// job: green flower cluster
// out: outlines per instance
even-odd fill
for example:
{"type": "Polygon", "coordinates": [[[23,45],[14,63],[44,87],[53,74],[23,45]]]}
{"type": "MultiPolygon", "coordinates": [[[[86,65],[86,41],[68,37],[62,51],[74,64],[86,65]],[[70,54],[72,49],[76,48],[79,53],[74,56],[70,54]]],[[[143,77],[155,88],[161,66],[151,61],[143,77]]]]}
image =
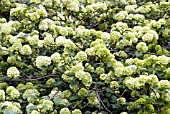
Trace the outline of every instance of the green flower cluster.
{"type": "Polygon", "coordinates": [[[0,113],[9,114],[13,113],[20,114],[24,113],[33,114],[105,114],[109,113],[118,114],[169,114],[170,106],[170,52],[170,22],[169,9],[170,1],[162,0],[106,0],[1,0],[0,5],[0,97],[0,113]]]}

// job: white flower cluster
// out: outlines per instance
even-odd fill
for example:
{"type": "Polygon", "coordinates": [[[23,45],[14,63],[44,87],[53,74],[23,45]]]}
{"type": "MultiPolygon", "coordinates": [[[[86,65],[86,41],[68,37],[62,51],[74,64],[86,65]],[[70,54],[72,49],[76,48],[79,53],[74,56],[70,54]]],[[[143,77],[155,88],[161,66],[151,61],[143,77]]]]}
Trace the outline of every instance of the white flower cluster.
{"type": "Polygon", "coordinates": [[[46,18],[42,20],[41,20],[39,24],[39,29],[42,30],[47,31],[48,29],[48,27],[49,29],[51,25],[54,24],[54,21],[50,19],[46,18]]]}
{"type": "Polygon", "coordinates": [[[56,63],[60,62],[61,58],[60,54],[57,52],[53,53],[51,56],[51,60],[56,63]]]}
{"type": "Polygon", "coordinates": [[[11,110],[16,113],[18,114],[22,114],[21,107],[19,103],[18,102],[14,102],[6,101],[5,102],[1,102],[0,105],[2,107],[7,107],[4,109],[11,110]]]}
{"type": "Polygon", "coordinates": [[[106,3],[98,2],[97,3],[93,3],[89,5],[86,6],[86,11],[91,11],[95,12],[95,11],[100,9],[101,10],[107,10],[107,6],[106,3]]]}
{"type": "Polygon", "coordinates": [[[11,67],[9,68],[8,68],[7,72],[7,76],[11,78],[16,78],[21,75],[20,74],[19,70],[15,67],[11,67]]]}
{"type": "Polygon", "coordinates": [[[126,18],[126,16],[129,14],[125,11],[121,11],[115,15],[114,18],[119,21],[121,21],[126,18]]]}
{"type": "Polygon", "coordinates": [[[70,69],[71,73],[74,73],[75,75],[76,72],[84,70],[84,68],[82,64],[82,62],[81,62],[77,64],[70,69]]]}
{"type": "Polygon", "coordinates": [[[81,51],[77,53],[75,57],[76,60],[81,61],[86,61],[87,59],[87,54],[83,51],[81,51]]]}
{"type": "Polygon", "coordinates": [[[43,67],[49,66],[51,63],[51,58],[47,56],[39,56],[36,58],[36,62],[35,60],[37,68],[41,68],[40,69],[43,67]]]}
{"type": "Polygon", "coordinates": [[[39,39],[39,35],[32,35],[34,36],[29,36],[28,39],[29,45],[38,45],[39,39]]]}
{"type": "Polygon", "coordinates": [[[148,51],[148,48],[146,43],[145,42],[141,42],[136,45],[136,49],[140,52],[144,53],[148,51]]]}
{"type": "Polygon", "coordinates": [[[32,51],[30,46],[29,45],[25,45],[19,50],[21,55],[28,55],[32,54],[32,51]]]}
{"type": "Polygon", "coordinates": [[[120,67],[115,68],[115,76],[119,77],[125,75],[129,76],[133,74],[136,70],[137,69],[136,65],[130,65],[132,66],[120,67]]]}
{"type": "Polygon", "coordinates": [[[143,86],[147,83],[152,85],[153,86],[158,86],[159,82],[160,83],[157,76],[155,75],[148,75],[150,76],[144,75],[140,75],[139,77],[135,78],[131,77],[127,77],[124,81],[124,83],[128,88],[132,90],[136,88],[137,89],[141,89],[139,88],[145,87],[143,86]]]}
{"type": "Polygon", "coordinates": [[[75,74],[75,77],[82,81],[83,84],[87,87],[89,87],[92,83],[92,78],[90,74],[91,73],[86,72],[79,70],[81,71],[77,71],[75,74]]]}
{"type": "Polygon", "coordinates": [[[50,34],[48,32],[44,38],[44,45],[49,46],[54,46],[54,42],[55,44],[53,36],[50,34]]]}
{"type": "Polygon", "coordinates": [[[18,90],[12,86],[8,86],[6,90],[6,93],[11,96],[12,99],[19,98],[20,96],[20,94],[18,90]]]}
{"type": "Polygon", "coordinates": [[[22,96],[24,100],[25,99],[26,99],[32,95],[33,96],[37,96],[37,98],[40,94],[37,89],[27,89],[22,96]]]}

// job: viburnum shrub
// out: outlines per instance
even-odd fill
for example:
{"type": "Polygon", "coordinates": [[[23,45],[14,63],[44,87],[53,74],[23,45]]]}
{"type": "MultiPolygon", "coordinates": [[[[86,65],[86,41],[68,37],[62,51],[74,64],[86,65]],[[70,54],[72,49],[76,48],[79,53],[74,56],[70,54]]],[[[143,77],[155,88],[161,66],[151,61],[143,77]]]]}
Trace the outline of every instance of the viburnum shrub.
{"type": "Polygon", "coordinates": [[[0,3],[0,114],[170,114],[170,22],[170,1],[166,0],[1,0],[0,3]]]}

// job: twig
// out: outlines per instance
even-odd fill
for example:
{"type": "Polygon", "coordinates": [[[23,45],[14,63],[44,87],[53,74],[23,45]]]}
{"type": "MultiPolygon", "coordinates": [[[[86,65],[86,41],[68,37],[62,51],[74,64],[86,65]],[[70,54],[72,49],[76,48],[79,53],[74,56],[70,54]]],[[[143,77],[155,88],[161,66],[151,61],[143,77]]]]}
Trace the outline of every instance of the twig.
{"type": "Polygon", "coordinates": [[[127,90],[123,91],[123,92],[120,97],[122,97],[127,90]]]}
{"type": "Polygon", "coordinates": [[[80,102],[76,104],[73,108],[74,109],[81,103],[82,103],[84,99],[82,99],[79,101],[80,102]]]}
{"type": "Polygon", "coordinates": [[[98,97],[99,103],[100,101],[102,105],[105,109],[107,111],[111,114],[113,114],[104,104],[100,97],[100,94],[99,96],[98,91],[96,91],[97,99],[98,97]]]}
{"type": "Polygon", "coordinates": [[[50,98],[50,100],[54,98],[58,93],[60,91],[56,91],[54,95],[50,98]]]}
{"type": "Polygon", "coordinates": [[[40,77],[28,78],[14,79],[4,79],[0,81],[1,82],[17,82],[30,81],[34,81],[43,79],[47,79],[53,77],[58,77],[55,75],[48,75],[46,76],[40,77]]]}

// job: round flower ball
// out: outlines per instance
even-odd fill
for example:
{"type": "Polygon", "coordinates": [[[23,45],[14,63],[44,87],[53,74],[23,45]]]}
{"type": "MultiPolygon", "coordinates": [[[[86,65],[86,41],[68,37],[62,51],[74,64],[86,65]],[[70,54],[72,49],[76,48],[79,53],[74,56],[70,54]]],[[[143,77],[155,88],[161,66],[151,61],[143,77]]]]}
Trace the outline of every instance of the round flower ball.
{"type": "Polygon", "coordinates": [[[82,112],[78,109],[74,109],[72,112],[72,114],[82,114],[82,112]]]}
{"type": "Polygon", "coordinates": [[[151,42],[153,39],[153,34],[149,33],[147,33],[143,35],[142,40],[145,42],[151,42]]]}
{"type": "Polygon", "coordinates": [[[11,78],[17,78],[20,74],[19,70],[15,67],[11,67],[9,68],[8,68],[7,72],[7,76],[11,78]]]}
{"type": "Polygon", "coordinates": [[[60,54],[57,52],[56,52],[52,54],[51,57],[52,61],[57,63],[60,62],[61,58],[60,54]]]}
{"type": "Polygon", "coordinates": [[[67,108],[63,108],[61,109],[59,114],[70,114],[70,110],[67,108]]]}
{"type": "Polygon", "coordinates": [[[81,88],[78,92],[78,96],[83,97],[87,96],[88,92],[88,90],[84,88],[81,88]]]}
{"type": "Polygon", "coordinates": [[[36,59],[36,64],[37,68],[41,68],[40,69],[44,66],[49,66],[51,63],[51,58],[47,56],[38,56],[36,59]]]}
{"type": "Polygon", "coordinates": [[[32,51],[30,46],[28,45],[24,45],[20,50],[20,54],[23,55],[28,55],[32,54],[32,51]]]}
{"type": "Polygon", "coordinates": [[[148,48],[145,42],[141,42],[137,44],[136,47],[137,50],[144,53],[148,51],[148,48]]]}
{"type": "Polygon", "coordinates": [[[81,51],[77,53],[75,57],[76,59],[77,60],[82,61],[86,61],[87,59],[87,54],[83,51],[81,51]]]}
{"type": "Polygon", "coordinates": [[[126,103],[126,99],[123,97],[121,97],[117,99],[117,103],[120,104],[125,104],[126,103]]]}

